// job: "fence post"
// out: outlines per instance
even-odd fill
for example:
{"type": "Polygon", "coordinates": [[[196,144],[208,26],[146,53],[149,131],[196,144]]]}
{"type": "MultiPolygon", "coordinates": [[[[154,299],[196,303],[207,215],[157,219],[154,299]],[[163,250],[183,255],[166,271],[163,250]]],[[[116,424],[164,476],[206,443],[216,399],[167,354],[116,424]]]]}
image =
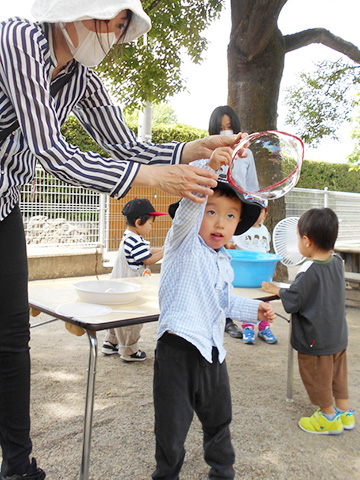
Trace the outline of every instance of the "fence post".
{"type": "Polygon", "coordinates": [[[98,238],[99,244],[103,247],[105,247],[105,234],[106,228],[105,221],[106,215],[105,217],[106,199],[106,195],[104,194],[100,194],[99,205],[100,209],[99,214],[99,240],[98,238]]]}
{"type": "Polygon", "coordinates": [[[328,187],[324,187],[324,208],[327,208],[328,206],[328,187]]]}

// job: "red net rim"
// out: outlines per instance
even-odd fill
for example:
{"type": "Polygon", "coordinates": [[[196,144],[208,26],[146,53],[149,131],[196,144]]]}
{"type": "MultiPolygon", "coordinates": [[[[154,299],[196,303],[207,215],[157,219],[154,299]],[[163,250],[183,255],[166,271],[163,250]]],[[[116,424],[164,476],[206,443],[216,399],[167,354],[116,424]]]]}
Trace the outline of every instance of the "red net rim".
{"type": "MultiPolygon", "coordinates": [[[[292,172],[286,177],[279,182],[263,188],[251,193],[251,195],[256,196],[257,193],[260,194],[269,190],[275,187],[275,188],[282,185],[301,168],[303,162],[304,156],[304,144],[300,137],[284,132],[280,131],[270,130],[271,131],[257,132],[253,133],[241,140],[241,142],[250,141],[265,135],[274,134],[282,134],[297,140],[300,142],[302,149],[302,153],[300,162],[292,172]]],[[[241,193],[245,194],[249,193],[239,187],[236,183],[231,177],[230,173],[230,169],[228,169],[227,174],[227,179],[229,183],[241,193]]]]}

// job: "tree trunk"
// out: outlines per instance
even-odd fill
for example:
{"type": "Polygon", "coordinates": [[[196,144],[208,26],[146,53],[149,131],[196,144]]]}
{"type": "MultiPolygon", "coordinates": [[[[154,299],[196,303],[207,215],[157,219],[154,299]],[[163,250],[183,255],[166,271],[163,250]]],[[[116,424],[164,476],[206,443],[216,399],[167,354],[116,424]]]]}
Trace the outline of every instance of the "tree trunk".
{"type": "Polygon", "coordinates": [[[282,37],[278,29],[274,35],[269,44],[262,54],[250,61],[246,61],[246,56],[239,50],[235,42],[230,42],[228,49],[228,104],[233,107],[239,116],[242,131],[252,132],[277,129],[277,108],[280,85],[284,64],[284,54],[282,37]]]}
{"type": "Polygon", "coordinates": [[[232,0],[232,27],[228,52],[228,103],[239,115],[242,131],[252,132],[276,129],[277,123],[277,107],[281,80],[284,66],[285,50],[285,43],[284,38],[277,26],[277,19],[285,0],[232,0]]]}
{"type": "MultiPolygon", "coordinates": [[[[286,0],[232,0],[232,27],[230,41],[228,48],[228,104],[236,111],[240,118],[241,130],[251,133],[258,131],[272,130],[277,128],[277,107],[281,80],[284,66],[285,50],[285,40],[277,26],[278,16],[286,0]]],[[[270,201],[269,208],[269,213],[266,224],[271,234],[277,222],[286,217],[285,200],[282,198],[275,201],[270,201]]],[[[282,264],[278,264],[276,280],[283,281],[287,279],[287,269],[282,264]]]]}
{"type": "MultiPolygon", "coordinates": [[[[232,23],[230,41],[228,48],[228,103],[239,115],[242,132],[250,132],[263,131],[277,128],[277,106],[281,81],[286,53],[313,43],[320,43],[346,55],[356,63],[360,63],[360,50],[354,45],[334,35],[326,29],[320,28],[310,29],[290,35],[283,36],[277,25],[279,15],[287,0],[231,0],[231,13],[232,23]]],[[[271,233],[278,221],[286,217],[285,201],[284,197],[275,201],[271,201],[269,207],[269,214],[266,223],[271,233]]],[[[285,279],[287,268],[281,265],[277,277],[279,281],[285,279]]]]}

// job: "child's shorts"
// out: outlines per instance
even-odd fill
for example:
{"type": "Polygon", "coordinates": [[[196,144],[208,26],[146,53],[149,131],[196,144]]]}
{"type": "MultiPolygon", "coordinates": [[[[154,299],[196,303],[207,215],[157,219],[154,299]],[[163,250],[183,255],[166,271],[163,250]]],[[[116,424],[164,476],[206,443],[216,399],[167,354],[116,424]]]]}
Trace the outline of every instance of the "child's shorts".
{"type": "Polygon", "coordinates": [[[301,378],[311,401],[315,405],[324,408],[332,406],[334,402],[333,399],[348,399],[347,365],[346,350],[333,355],[323,356],[314,356],[303,354],[298,351],[298,361],[301,378]]]}

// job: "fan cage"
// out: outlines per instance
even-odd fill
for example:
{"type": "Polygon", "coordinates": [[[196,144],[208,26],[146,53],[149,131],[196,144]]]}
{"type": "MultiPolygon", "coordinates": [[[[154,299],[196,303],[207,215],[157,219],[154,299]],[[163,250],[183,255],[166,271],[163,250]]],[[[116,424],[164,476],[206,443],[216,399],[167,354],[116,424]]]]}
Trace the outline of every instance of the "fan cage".
{"type": "Polygon", "coordinates": [[[298,247],[297,226],[299,217],[287,217],[279,222],[275,227],[273,233],[273,244],[275,253],[281,257],[281,263],[286,266],[294,266],[298,265],[304,261],[305,257],[299,252],[298,247]]]}

